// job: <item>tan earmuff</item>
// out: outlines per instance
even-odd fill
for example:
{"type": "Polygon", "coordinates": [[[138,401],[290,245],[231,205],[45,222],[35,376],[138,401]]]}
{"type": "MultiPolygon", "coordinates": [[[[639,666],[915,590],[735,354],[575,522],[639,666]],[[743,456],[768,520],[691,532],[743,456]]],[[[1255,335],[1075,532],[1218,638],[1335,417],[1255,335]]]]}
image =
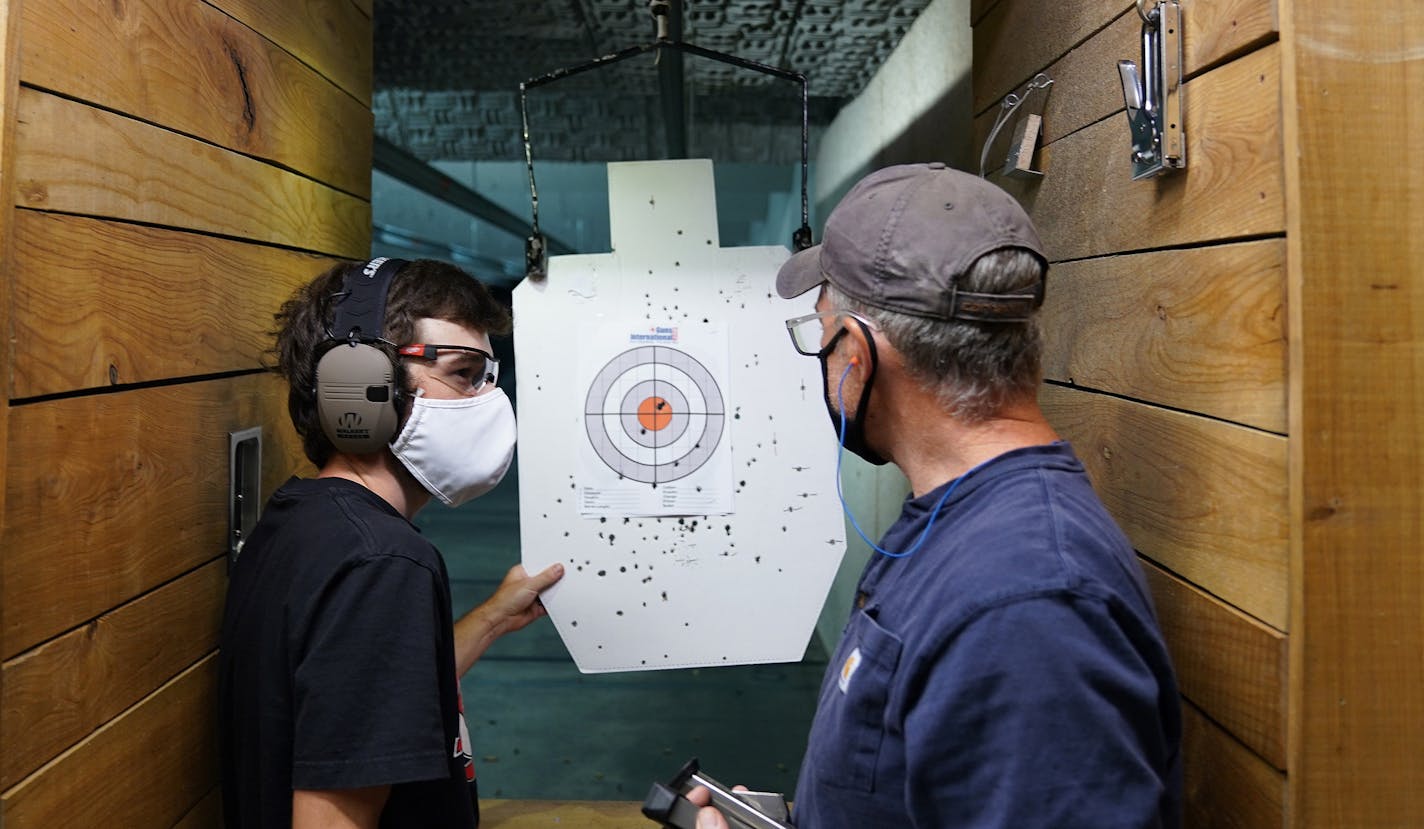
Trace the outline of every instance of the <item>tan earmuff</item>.
{"type": "Polygon", "coordinates": [[[318,362],[316,374],[316,392],[319,421],[324,432],[337,450],[349,454],[367,454],[383,450],[395,435],[399,424],[397,405],[396,366],[387,354],[375,345],[383,331],[385,304],[391,282],[406,260],[377,258],[358,269],[348,269],[340,297],[334,308],[330,338],[336,342],[318,362]]]}

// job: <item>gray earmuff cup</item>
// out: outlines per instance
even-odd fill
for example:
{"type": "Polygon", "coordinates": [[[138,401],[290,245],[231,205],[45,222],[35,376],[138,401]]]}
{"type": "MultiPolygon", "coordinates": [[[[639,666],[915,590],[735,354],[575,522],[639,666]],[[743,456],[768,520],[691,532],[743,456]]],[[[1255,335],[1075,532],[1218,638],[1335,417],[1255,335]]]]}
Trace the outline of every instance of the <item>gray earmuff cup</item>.
{"type": "Polygon", "coordinates": [[[367,454],[383,450],[395,435],[398,419],[394,398],[394,367],[387,354],[372,345],[343,343],[333,348],[322,357],[317,366],[317,397],[319,420],[324,431],[337,450],[349,454],[367,454]]]}

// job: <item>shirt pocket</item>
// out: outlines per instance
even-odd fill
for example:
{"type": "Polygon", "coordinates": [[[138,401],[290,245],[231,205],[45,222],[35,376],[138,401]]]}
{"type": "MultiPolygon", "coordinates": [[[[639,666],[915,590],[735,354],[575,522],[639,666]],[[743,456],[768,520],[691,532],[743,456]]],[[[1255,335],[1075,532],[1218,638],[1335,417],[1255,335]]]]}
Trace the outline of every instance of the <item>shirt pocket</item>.
{"type": "Polygon", "coordinates": [[[827,681],[814,719],[808,751],[814,762],[815,776],[820,783],[836,787],[869,792],[874,790],[882,746],[886,737],[886,708],[902,648],[901,638],[882,627],[863,610],[854,615],[837,652],[836,674],[827,681]]]}

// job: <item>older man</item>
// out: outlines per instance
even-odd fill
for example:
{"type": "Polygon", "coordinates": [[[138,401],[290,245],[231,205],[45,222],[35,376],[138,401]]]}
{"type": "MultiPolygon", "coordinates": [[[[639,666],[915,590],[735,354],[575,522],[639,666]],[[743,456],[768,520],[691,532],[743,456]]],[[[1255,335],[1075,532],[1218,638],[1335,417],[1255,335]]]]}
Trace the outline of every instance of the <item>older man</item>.
{"type": "MultiPolygon", "coordinates": [[[[893,462],[912,488],[898,520],[881,539],[860,580],[850,618],[828,668],[795,795],[794,823],[801,829],[999,827],[1175,827],[1181,823],[1180,710],[1175,677],[1134,550],[1100,503],[1072,449],[1058,437],[1037,406],[1041,345],[1035,314],[1043,299],[1047,262],[1030,219],[1009,195],[976,177],[935,164],[883,168],[858,183],[828,217],[822,244],[794,255],[778,274],[778,291],[786,299],[819,289],[816,312],[787,322],[797,349],[821,362],[827,406],[842,446],[872,463],[893,462]]],[[[715,809],[704,808],[698,827],[725,826],[715,809]]]]}

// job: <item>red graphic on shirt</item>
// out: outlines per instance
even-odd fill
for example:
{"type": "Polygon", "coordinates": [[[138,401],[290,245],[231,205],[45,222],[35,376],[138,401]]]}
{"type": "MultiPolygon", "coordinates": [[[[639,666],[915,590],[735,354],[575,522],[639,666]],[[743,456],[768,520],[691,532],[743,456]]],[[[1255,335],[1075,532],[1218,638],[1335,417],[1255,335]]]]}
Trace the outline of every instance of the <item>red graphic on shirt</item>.
{"type": "Polygon", "coordinates": [[[456,758],[463,757],[466,777],[467,782],[473,782],[476,777],[471,748],[471,744],[463,707],[463,699],[462,695],[458,698],[459,714],[459,734],[455,741],[452,757],[456,758]]]}

